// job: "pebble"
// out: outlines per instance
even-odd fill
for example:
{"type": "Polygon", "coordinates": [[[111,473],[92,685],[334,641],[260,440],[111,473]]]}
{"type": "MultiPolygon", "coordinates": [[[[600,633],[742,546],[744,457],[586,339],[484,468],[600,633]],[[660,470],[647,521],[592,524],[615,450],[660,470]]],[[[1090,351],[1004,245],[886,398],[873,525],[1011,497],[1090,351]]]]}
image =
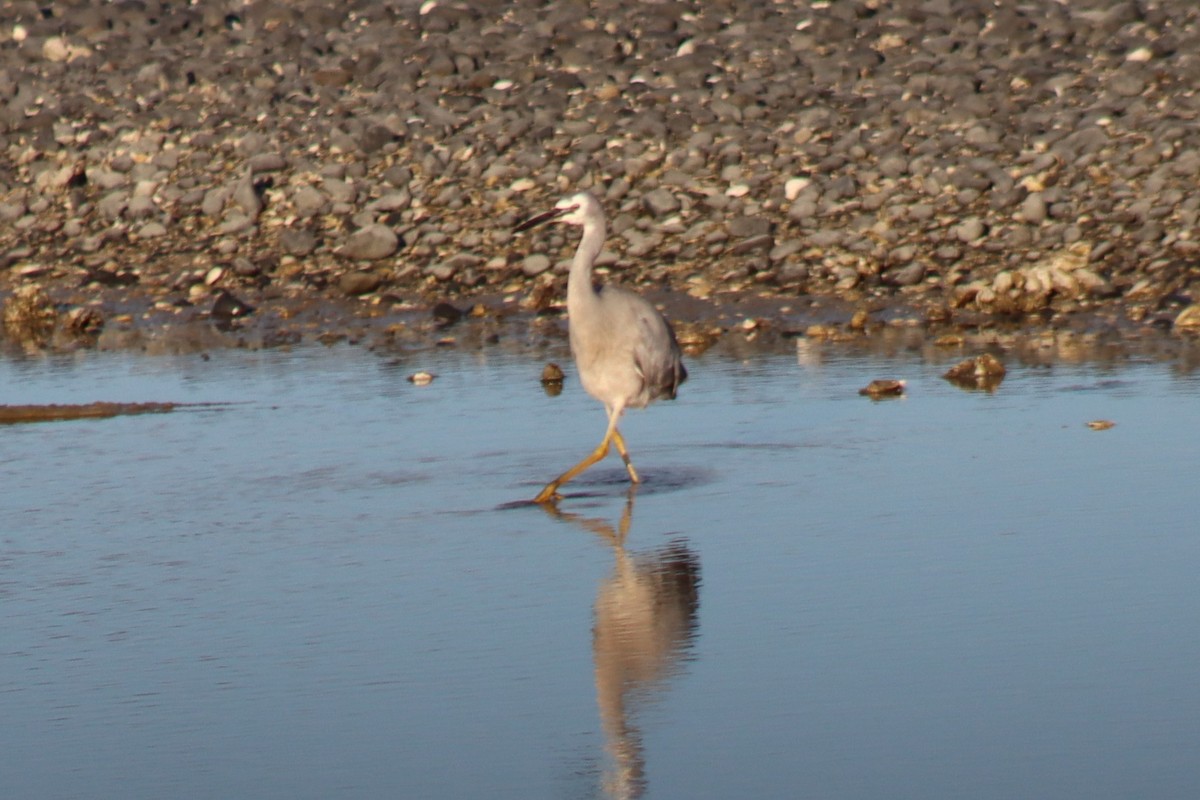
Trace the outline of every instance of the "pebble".
{"type": "Polygon", "coordinates": [[[774,238],[769,234],[763,234],[753,235],[749,236],[734,244],[727,251],[733,255],[743,255],[757,251],[764,250],[771,250],[774,245],[774,238]]]}
{"type": "Polygon", "coordinates": [[[297,215],[301,217],[311,217],[324,213],[330,203],[327,197],[312,186],[302,185],[292,193],[291,201],[297,215]]]}
{"type": "Polygon", "coordinates": [[[344,257],[359,260],[377,260],[386,258],[394,254],[399,246],[399,238],[393,230],[382,224],[371,224],[353,233],[346,238],[337,252],[344,257]]]}
{"type": "Polygon", "coordinates": [[[439,281],[447,281],[454,277],[457,271],[453,265],[446,262],[436,262],[425,269],[426,273],[439,281]]]}
{"type": "Polygon", "coordinates": [[[376,291],[383,285],[383,279],[379,274],[367,271],[353,271],[342,275],[337,284],[341,292],[349,296],[359,296],[376,291]]]}
{"type": "Polygon", "coordinates": [[[256,174],[283,171],[287,166],[287,161],[281,153],[271,152],[260,153],[251,157],[247,163],[247,167],[250,174],[256,174]]]}
{"type": "Polygon", "coordinates": [[[818,210],[817,203],[812,199],[801,197],[789,206],[787,214],[788,218],[793,222],[802,223],[807,222],[817,215],[818,210]]]}
{"type": "Polygon", "coordinates": [[[254,227],[254,219],[247,215],[236,211],[229,214],[216,228],[217,233],[223,235],[228,235],[240,233],[247,231],[254,227]]]}
{"type": "Polygon", "coordinates": [[[521,266],[521,270],[526,276],[533,277],[541,274],[547,271],[552,265],[550,258],[543,254],[531,254],[523,259],[521,266]]]}
{"type": "Polygon", "coordinates": [[[1195,331],[1200,330],[1200,304],[1193,304],[1184,308],[1175,318],[1172,325],[1177,329],[1195,331]]]}
{"type": "Polygon", "coordinates": [[[100,198],[96,206],[97,210],[101,216],[108,220],[115,220],[121,217],[127,207],[129,200],[128,195],[122,191],[113,191],[100,198]]]}
{"type": "Polygon", "coordinates": [[[138,238],[143,239],[157,239],[166,236],[169,232],[167,227],[159,221],[150,221],[138,228],[137,233],[138,238]]]}
{"type": "Polygon", "coordinates": [[[252,170],[248,168],[244,173],[243,177],[235,183],[230,194],[230,198],[233,204],[252,220],[260,214],[264,205],[253,179],[252,170]]]}
{"type": "Polygon", "coordinates": [[[648,191],[642,198],[642,206],[655,218],[661,218],[674,213],[680,209],[681,205],[677,197],[670,191],[663,188],[648,191]]]}
{"type": "Polygon", "coordinates": [[[19,286],[2,302],[2,317],[5,331],[10,338],[40,346],[45,344],[55,327],[57,315],[53,301],[39,284],[27,283],[19,286]]]}
{"type": "Polygon", "coordinates": [[[1006,368],[1001,361],[988,352],[978,356],[964,360],[947,371],[943,376],[946,380],[966,388],[979,388],[991,391],[998,387],[1006,374],[1006,368]]]}
{"type": "MultiPolygon", "coordinates": [[[[387,285],[419,296],[434,278],[488,291],[516,283],[521,294],[556,266],[549,257],[516,248],[506,236],[514,222],[573,190],[590,189],[603,198],[611,220],[608,258],[632,284],[649,281],[674,288],[721,285],[730,273],[768,293],[875,297],[1010,316],[1132,302],[1178,315],[1181,301],[1166,288],[1188,286],[1200,208],[1193,185],[1200,163],[1194,48],[1200,29],[1191,0],[1098,4],[1039,2],[1017,8],[984,0],[923,0],[663,5],[596,0],[584,15],[577,4],[513,5],[500,17],[470,3],[356,4],[353,9],[315,0],[239,6],[235,15],[194,3],[176,14],[132,13],[137,4],[66,0],[55,4],[13,3],[4,24],[10,47],[0,49],[0,138],[7,165],[0,191],[0,254],[28,248],[39,263],[61,261],[60,244],[96,260],[143,260],[148,273],[186,274],[200,236],[214,255],[267,264],[283,255],[300,259],[290,277],[265,268],[255,280],[321,287],[352,262],[412,256],[387,285]],[[1075,246],[1091,247],[1087,264],[1069,267],[1046,260],[1075,246]]],[[[11,276],[0,272],[0,292],[12,290],[11,276]]]]}
{"type": "Polygon", "coordinates": [[[794,177],[787,180],[784,186],[784,196],[787,201],[792,202],[796,200],[802,190],[811,185],[811,179],[807,178],[794,177]]]}
{"type": "Polygon", "coordinates": [[[875,379],[858,391],[859,395],[871,397],[873,399],[881,399],[891,397],[898,397],[904,394],[906,384],[906,380],[890,379],[875,379]]]}
{"type": "Polygon", "coordinates": [[[1022,203],[1020,211],[1021,218],[1025,221],[1036,225],[1045,222],[1047,218],[1047,205],[1041,193],[1036,192],[1028,195],[1022,203]]]}
{"type": "Polygon", "coordinates": [[[448,327],[456,323],[462,319],[464,315],[463,311],[452,304],[445,302],[441,302],[434,306],[432,310],[432,316],[439,327],[448,327]]]}
{"type": "Polygon", "coordinates": [[[965,243],[972,243],[984,237],[987,231],[986,226],[982,220],[976,217],[972,217],[967,219],[955,226],[954,231],[955,236],[961,241],[965,243]]]}
{"type": "Polygon", "coordinates": [[[137,219],[149,217],[155,215],[158,210],[157,206],[153,200],[147,196],[135,194],[125,205],[124,212],[126,217],[130,219],[137,219]]]}
{"type": "Polygon", "coordinates": [[[317,248],[317,238],[310,230],[289,228],[282,231],[279,238],[280,245],[285,252],[291,255],[301,257],[310,255],[317,248]]]}
{"type": "Polygon", "coordinates": [[[762,216],[736,216],[727,224],[730,235],[738,237],[750,237],[759,236],[769,233],[771,229],[770,220],[762,216]]]}
{"type": "Polygon", "coordinates": [[[240,319],[253,313],[256,309],[226,290],[219,290],[216,295],[209,314],[218,324],[226,325],[236,319],[240,319]]]}
{"type": "Polygon", "coordinates": [[[885,283],[897,286],[912,286],[921,282],[925,278],[926,267],[922,264],[915,261],[904,266],[892,269],[883,273],[882,279],[885,283]]]}
{"type": "Polygon", "coordinates": [[[213,218],[217,217],[222,214],[226,203],[232,192],[232,187],[228,186],[222,186],[209,189],[205,194],[200,206],[201,213],[206,217],[213,218]]]}

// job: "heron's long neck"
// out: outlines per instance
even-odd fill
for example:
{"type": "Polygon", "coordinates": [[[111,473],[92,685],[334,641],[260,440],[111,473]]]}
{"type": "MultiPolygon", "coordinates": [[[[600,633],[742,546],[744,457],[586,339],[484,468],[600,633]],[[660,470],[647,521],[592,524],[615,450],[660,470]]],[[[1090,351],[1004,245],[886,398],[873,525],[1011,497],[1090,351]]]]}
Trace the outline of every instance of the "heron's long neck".
{"type": "Polygon", "coordinates": [[[587,221],[583,227],[583,234],[573,259],[568,280],[568,309],[593,302],[596,298],[596,291],[593,284],[592,267],[604,244],[606,233],[604,221],[587,221]]]}

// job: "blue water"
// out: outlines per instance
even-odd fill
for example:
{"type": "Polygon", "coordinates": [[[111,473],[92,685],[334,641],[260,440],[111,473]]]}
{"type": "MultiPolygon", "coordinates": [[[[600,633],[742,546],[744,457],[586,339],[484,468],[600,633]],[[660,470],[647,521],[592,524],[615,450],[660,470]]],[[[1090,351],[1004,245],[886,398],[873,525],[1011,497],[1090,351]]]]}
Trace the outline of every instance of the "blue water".
{"type": "Polygon", "coordinates": [[[603,434],[604,414],[569,375],[562,396],[548,397],[537,380],[545,359],[515,352],[384,354],[346,347],[168,357],[101,354],[0,363],[0,401],[14,403],[108,400],[228,403],[168,414],[0,427],[0,750],[0,798],[417,798],[474,797],[1180,798],[1200,787],[1200,604],[1196,477],[1200,472],[1200,378],[1169,363],[1027,367],[1017,363],[995,393],[963,392],[939,378],[950,362],[903,354],[884,359],[837,350],[739,360],[716,353],[693,359],[679,401],[632,413],[621,426],[645,484],[631,499],[615,456],[567,486],[559,517],[533,507],[508,508],[586,454],[603,434]],[[875,403],[856,394],[872,378],[907,378],[906,398],[875,403]],[[405,380],[419,368],[439,375],[429,387],[405,380]],[[1117,422],[1104,432],[1085,426],[1098,417],[1117,422]]]}

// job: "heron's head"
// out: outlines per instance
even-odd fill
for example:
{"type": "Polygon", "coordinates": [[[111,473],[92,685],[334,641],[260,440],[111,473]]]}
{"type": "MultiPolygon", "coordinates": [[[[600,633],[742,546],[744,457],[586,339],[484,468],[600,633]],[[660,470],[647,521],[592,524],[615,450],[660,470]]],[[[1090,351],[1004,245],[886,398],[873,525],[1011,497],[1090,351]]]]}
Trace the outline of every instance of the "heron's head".
{"type": "Polygon", "coordinates": [[[582,192],[559,200],[553,209],[530,218],[518,224],[514,230],[519,231],[527,230],[548,221],[556,221],[572,225],[582,226],[589,220],[603,219],[602,209],[599,203],[590,193],[582,192]]]}

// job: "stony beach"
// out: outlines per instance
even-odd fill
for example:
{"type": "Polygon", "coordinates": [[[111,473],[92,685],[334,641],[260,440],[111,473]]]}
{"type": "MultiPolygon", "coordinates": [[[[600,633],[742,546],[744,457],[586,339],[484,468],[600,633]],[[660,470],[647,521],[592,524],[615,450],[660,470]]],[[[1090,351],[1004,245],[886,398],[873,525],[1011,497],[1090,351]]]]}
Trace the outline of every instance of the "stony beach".
{"type": "Polygon", "coordinates": [[[514,235],[513,225],[576,190],[595,192],[610,216],[604,278],[640,288],[662,304],[693,348],[730,332],[847,339],[894,327],[951,343],[1013,331],[1038,335],[1183,340],[1200,325],[1197,223],[1200,218],[1200,8],[1191,0],[1029,0],[830,0],[826,2],[319,2],[15,1],[0,3],[0,282],[7,341],[24,348],[134,347],[170,332],[198,347],[281,344],[315,339],[388,340],[438,337],[461,317],[494,332],[514,323],[560,331],[571,231],[556,228],[514,235]]]}

